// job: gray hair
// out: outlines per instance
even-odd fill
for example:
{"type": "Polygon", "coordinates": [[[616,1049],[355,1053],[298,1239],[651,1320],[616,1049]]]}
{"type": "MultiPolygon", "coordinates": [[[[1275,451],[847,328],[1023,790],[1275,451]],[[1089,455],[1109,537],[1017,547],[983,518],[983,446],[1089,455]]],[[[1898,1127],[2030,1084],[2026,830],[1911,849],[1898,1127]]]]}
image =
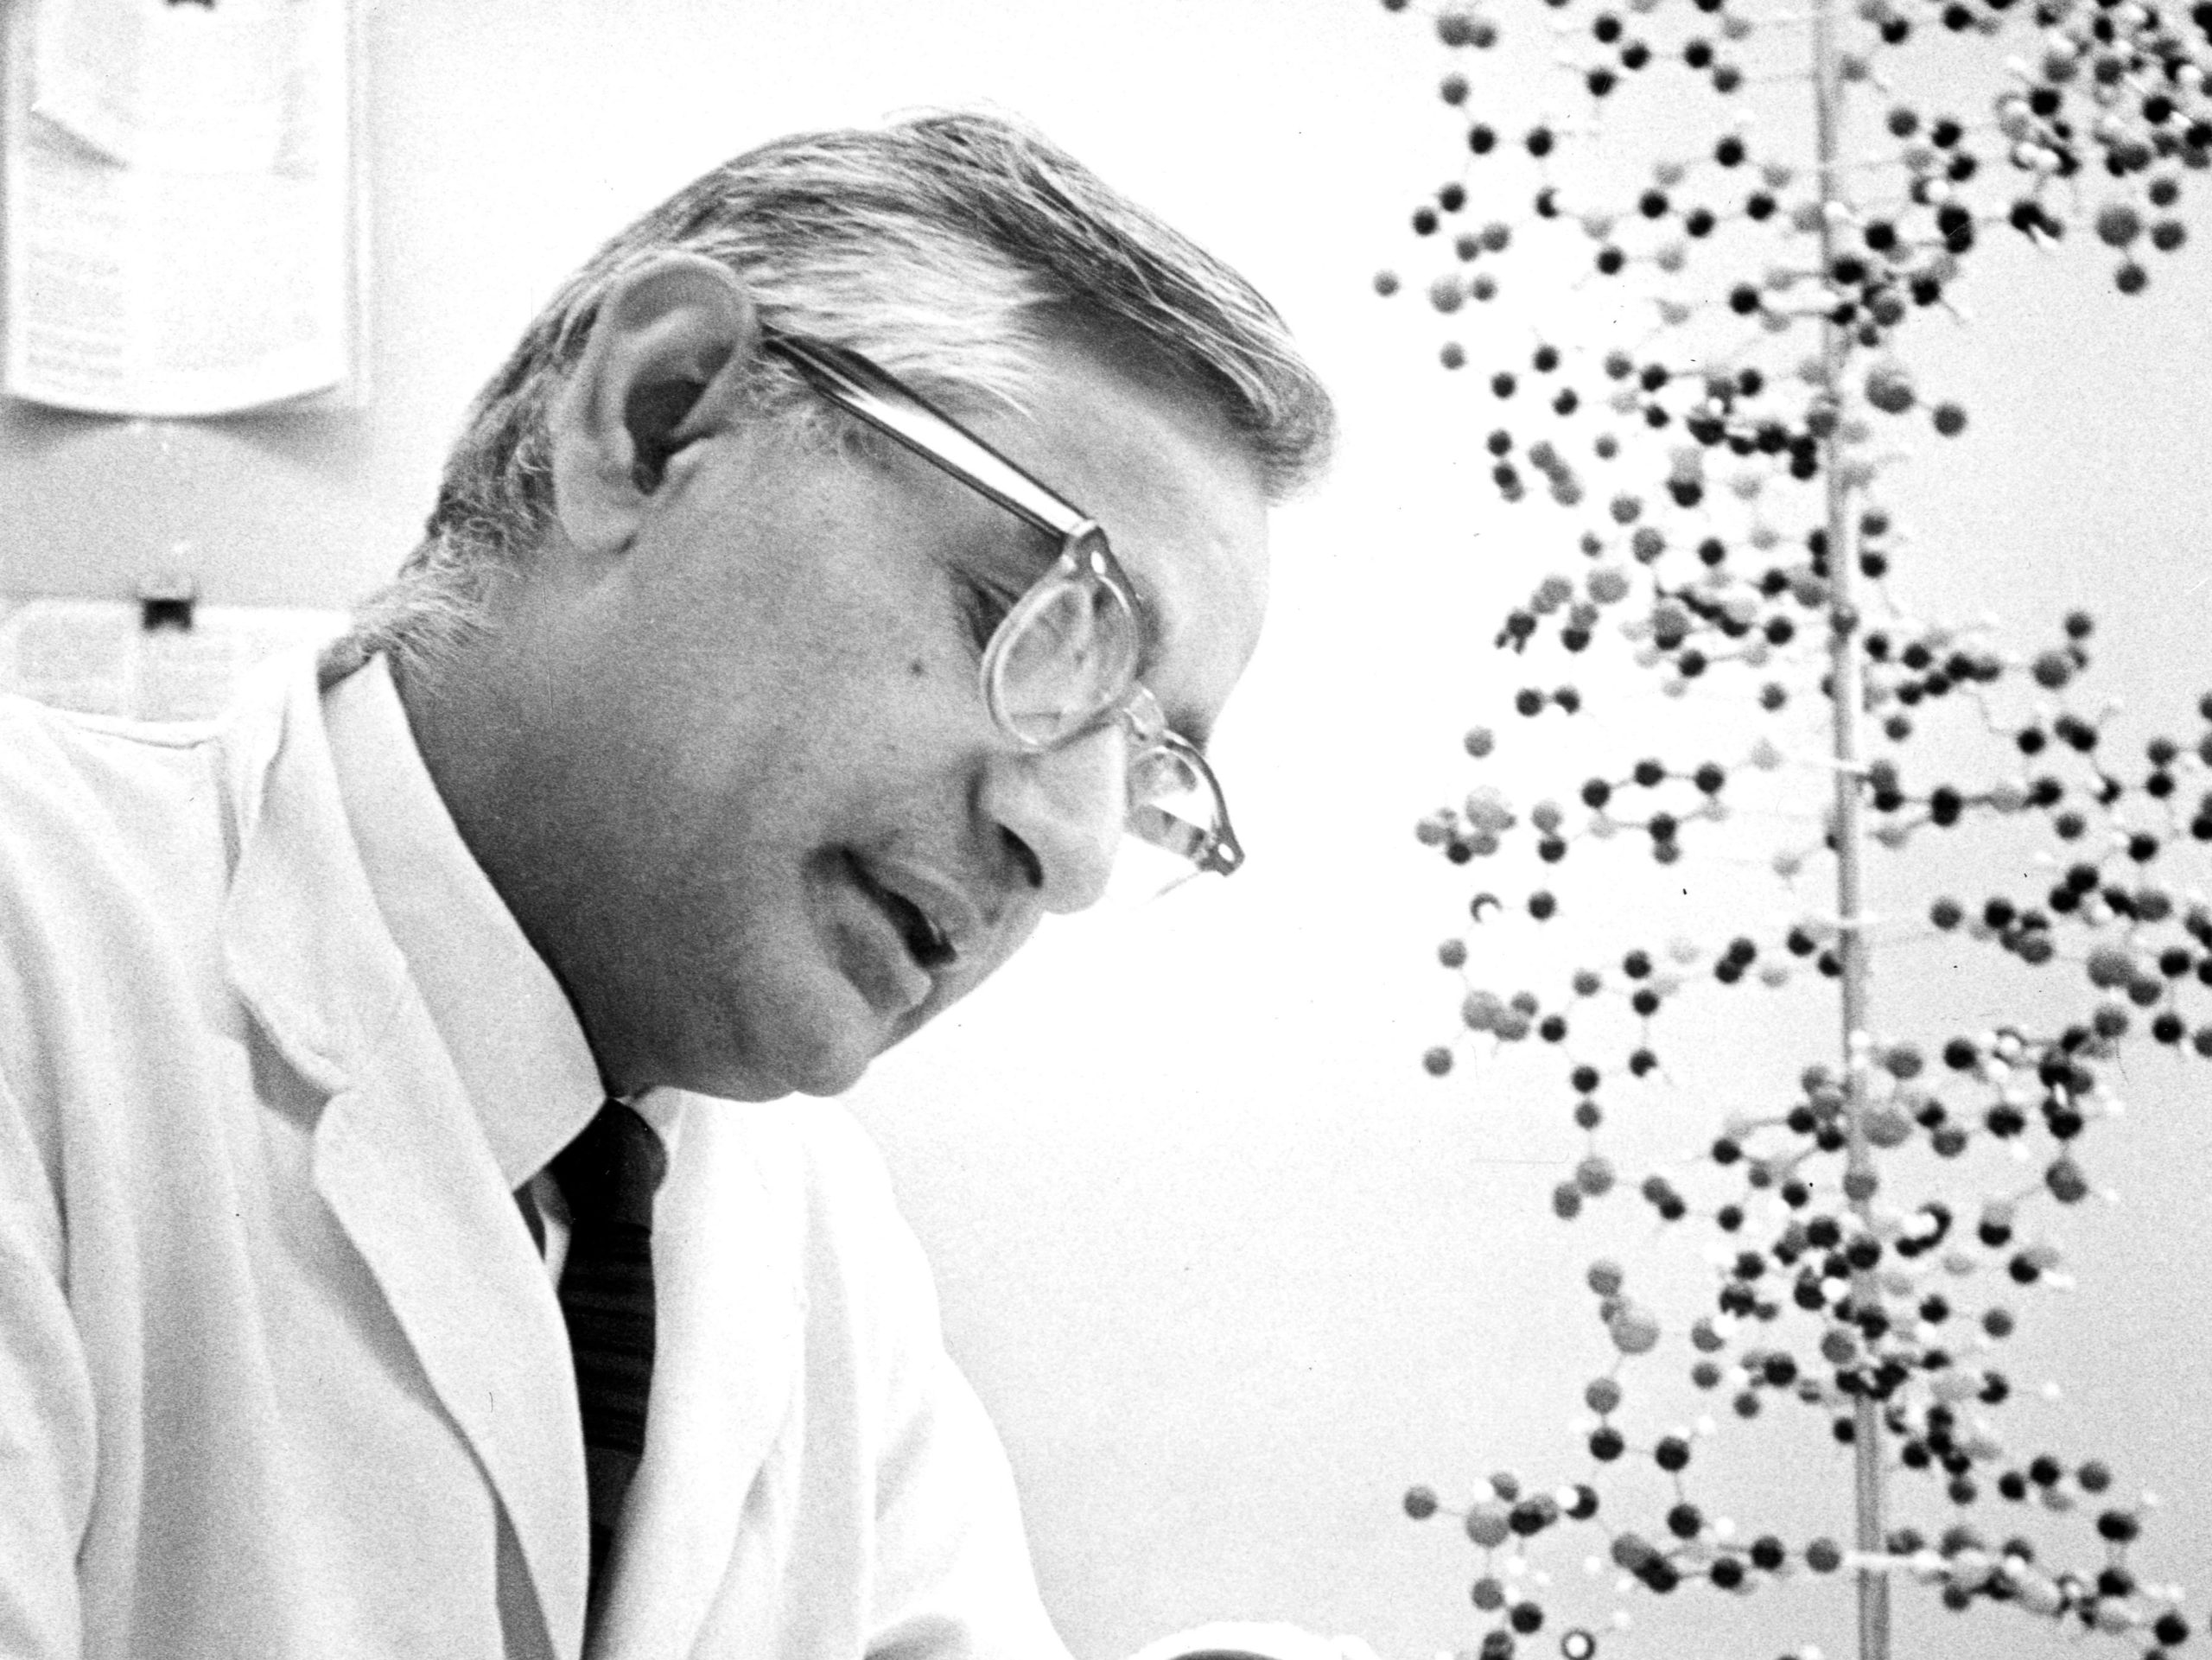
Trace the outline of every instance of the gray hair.
{"type": "MultiPolygon", "coordinates": [[[[448,460],[425,534],[391,585],[371,599],[322,661],[326,684],[381,650],[425,665],[457,651],[477,629],[494,581],[522,568],[543,536],[552,503],[548,409],[579,359],[603,296],[626,269],[670,250],[691,250],[724,264],[749,293],[766,328],[850,347],[954,408],[988,398],[1018,405],[1038,341],[1071,330],[1195,389],[1243,442],[1276,499],[1320,472],[1335,434],[1332,404],[1274,311],[1247,282],[1037,135],[995,116],[947,112],[885,128],[791,136],[744,154],[705,175],[614,237],[553,297],[476,400],[448,460]]],[[[793,415],[816,404],[790,372],[764,361],[750,392],[762,414],[793,415]]]]}

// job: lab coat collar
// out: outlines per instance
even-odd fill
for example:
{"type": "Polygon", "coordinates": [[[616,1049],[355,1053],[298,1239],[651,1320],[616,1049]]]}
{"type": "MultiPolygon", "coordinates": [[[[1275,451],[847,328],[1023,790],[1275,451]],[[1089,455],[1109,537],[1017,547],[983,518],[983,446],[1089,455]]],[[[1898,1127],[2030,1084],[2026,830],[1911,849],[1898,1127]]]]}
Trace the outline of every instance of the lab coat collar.
{"type": "Polygon", "coordinates": [[[380,654],[321,693],[322,722],[353,841],[380,915],[431,1015],[510,1189],[521,1187],[588,1124],[607,1094],[584,1033],[559,983],[524,934],[459,831],[417,747],[386,658],[380,654]]]}
{"type": "Polygon", "coordinates": [[[226,747],[235,863],[222,921],[225,962],[232,984],[286,1061],[326,1099],[315,1134],[314,1181],[374,1276],[438,1398],[487,1474],[516,1533],[557,1660],[579,1660],[588,1566],[587,1510],[580,1419],[558,1304],[458,1076],[380,919],[349,833],[321,718],[311,664],[291,664],[257,680],[232,720],[226,747]]]}

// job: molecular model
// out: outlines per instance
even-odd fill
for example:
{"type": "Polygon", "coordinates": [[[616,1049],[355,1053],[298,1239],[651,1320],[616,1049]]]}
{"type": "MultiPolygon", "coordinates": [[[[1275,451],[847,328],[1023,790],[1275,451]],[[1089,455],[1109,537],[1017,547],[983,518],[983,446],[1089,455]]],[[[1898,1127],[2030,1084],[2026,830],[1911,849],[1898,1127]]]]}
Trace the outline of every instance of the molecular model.
{"type": "Polygon", "coordinates": [[[1500,1472],[1470,1493],[1408,1492],[1412,1517],[1455,1517],[1478,1554],[1469,1660],[1639,1654],[1638,1602],[1716,1593],[1700,1653],[1728,1654],[1731,1610],[1783,1583],[1848,1596],[1861,1660],[1892,1653],[1891,1595],[1916,1588],[1958,1613],[2027,1620],[2152,1660],[2183,1649],[2202,1613],[2139,1563],[2150,1507],[2101,1459],[2012,1444],[2006,1343],[2068,1275],[2058,1233],[2098,1190],[2094,1141],[2120,1110],[2120,1062],[2139,1048],[2212,1059],[2212,693],[2174,735],[2121,742],[2111,708],[2087,699],[2095,619],[2075,610],[2023,652],[1987,626],[1917,616],[1901,575],[1914,550],[1892,482],[1917,449],[1939,459],[1970,426],[1964,402],[1923,386],[1910,347],[1963,321],[1965,279],[1998,244],[2101,261],[2117,305],[2161,283],[2189,240],[2183,200],[2212,162],[2212,8],[2109,0],[1382,0],[1431,32],[1452,161],[1376,293],[1433,315],[1441,398],[1468,417],[1499,506],[1564,556],[1495,635],[1532,683],[1465,741],[1471,787],[1417,824],[1420,843],[1478,882],[1439,960],[1461,980],[1459,1034],[1423,1058],[1436,1079],[1531,1057],[1564,1087],[1581,1154],[1550,1196],[1562,1222],[1640,1205],[1652,1248],[1696,1234],[1701,1306],[1681,1314],[1647,1294],[1638,1262],[1600,1255],[1586,1281],[1614,1362],[1582,1390],[1586,1416],[1544,1481],[1500,1472]],[[1625,882],[1624,852],[1656,880],[1741,843],[1748,823],[1766,836],[1757,876],[1793,906],[1788,919],[1622,947],[1568,938],[1579,867],[1625,882]],[[1724,998],[1746,1052],[1796,1034],[1751,1004],[1789,995],[1821,1003],[1814,1043],[1743,1098],[1666,1103],[1681,1166],[1645,1173],[1613,1148],[1632,1113],[1662,1110],[1670,1008],[1724,998]],[[1738,1523],[1700,1503],[1698,1478],[1714,1446],[1761,1415],[1796,1415],[1851,1473],[1846,1526],[1815,1532],[1738,1523]],[[2014,1019],[1952,1023],[1939,1007],[1874,1008],[1875,958],[1937,940],[2029,985],[2014,1019]],[[1624,640],[1652,722],[1649,750],[1622,755],[1596,667],[1624,640]],[[1534,116],[1497,66],[1510,34],[1542,35],[1557,80],[1534,116]],[[1548,989],[1523,989],[1551,960],[1491,949],[1503,919],[1567,951],[1548,989]],[[1539,1568],[1545,1551],[1592,1559],[1596,1591],[1539,1568]],[[1954,851],[1979,833],[2007,853],[1978,863],[1954,851]]]}

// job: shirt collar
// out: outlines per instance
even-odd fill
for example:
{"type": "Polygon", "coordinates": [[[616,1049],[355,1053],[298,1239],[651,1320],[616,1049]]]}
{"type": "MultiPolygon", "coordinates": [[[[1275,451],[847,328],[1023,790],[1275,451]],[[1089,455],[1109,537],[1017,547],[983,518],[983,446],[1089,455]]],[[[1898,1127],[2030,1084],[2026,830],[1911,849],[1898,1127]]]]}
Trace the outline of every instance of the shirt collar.
{"type": "Polygon", "coordinates": [[[322,710],[340,793],[374,900],[454,1063],[508,1186],[520,1186],[583,1129],[606,1098],[597,1065],[568,998],[467,849],[417,749],[386,659],[381,654],[322,693],[322,710]]]}

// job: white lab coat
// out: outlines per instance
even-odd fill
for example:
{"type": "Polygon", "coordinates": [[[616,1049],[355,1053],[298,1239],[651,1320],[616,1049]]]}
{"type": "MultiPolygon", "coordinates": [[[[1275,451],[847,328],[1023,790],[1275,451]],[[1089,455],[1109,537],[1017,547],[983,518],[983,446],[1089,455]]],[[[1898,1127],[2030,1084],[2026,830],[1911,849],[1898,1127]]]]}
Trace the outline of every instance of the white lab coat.
{"type": "MultiPolygon", "coordinates": [[[[588,1525],[577,1405],[556,1301],[447,1054],[377,911],[347,832],[308,665],[292,665],[213,727],[149,728],[67,718],[0,700],[0,1652],[18,1660],[578,1657],[583,1642],[588,1525]]],[[[686,1101],[655,1234],[660,1338],[645,1455],[629,1498],[593,1659],[854,1660],[861,1655],[1065,1660],[1036,1595],[1004,1456],[974,1396],[941,1350],[930,1276],[865,1137],[838,1109],[686,1101]]]]}

